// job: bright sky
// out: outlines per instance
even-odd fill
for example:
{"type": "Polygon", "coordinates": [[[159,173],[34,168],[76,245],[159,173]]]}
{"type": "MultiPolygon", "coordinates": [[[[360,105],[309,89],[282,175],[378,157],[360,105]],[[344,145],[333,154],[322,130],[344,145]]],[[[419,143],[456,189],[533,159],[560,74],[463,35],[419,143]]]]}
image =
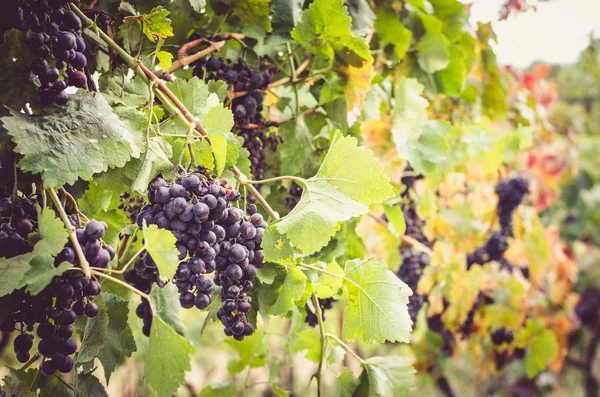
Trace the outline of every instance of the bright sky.
{"type": "MultiPolygon", "coordinates": [[[[512,13],[508,20],[498,22],[498,15],[504,0],[462,0],[466,3],[473,3],[471,9],[471,22],[481,21],[485,22],[492,21],[499,42],[496,51],[498,61],[504,64],[509,64],[519,67],[529,66],[533,61],[538,60],[555,63],[570,63],[576,61],[580,52],[588,45],[590,32],[595,32],[596,37],[600,37],[600,0],[554,0],[539,3],[536,11],[532,10],[522,13],[512,13]]],[[[529,0],[530,5],[537,2],[533,0],[529,0]]]]}

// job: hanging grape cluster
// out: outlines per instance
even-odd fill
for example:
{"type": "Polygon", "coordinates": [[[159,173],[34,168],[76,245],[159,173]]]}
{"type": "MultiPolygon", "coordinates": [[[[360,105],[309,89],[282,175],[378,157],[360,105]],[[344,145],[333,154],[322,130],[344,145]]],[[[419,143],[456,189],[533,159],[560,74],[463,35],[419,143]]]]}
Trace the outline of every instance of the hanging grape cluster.
{"type": "MultiPolygon", "coordinates": [[[[311,327],[315,327],[318,323],[318,318],[315,310],[316,309],[312,308],[308,303],[305,305],[306,317],[304,321],[310,325],[311,327]]],[[[322,320],[325,320],[325,311],[333,309],[333,305],[337,300],[330,298],[322,298],[324,299],[319,298],[318,300],[322,313],[322,320]]]]}
{"type": "Polygon", "coordinates": [[[142,197],[125,192],[120,197],[120,203],[116,206],[120,209],[126,212],[128,218],[132,223],[136,221],[138,215],[144,205],[144,201],[142,197]]]}
{"type": "MultiPolygon", "coordinates": [[[[262,267],[264,259],[261,246],[264,230],[268,225],[254,205],[248,205],[246,217],[243,210],[231,205],[240,199],[240,193],[228,185],[227,180],[215,178],[205,167],[200,166],[195,173],[177,178],[173,184],[159,177],[150,182],[148,198],[151,204],[143,207],[137,219],[138,225],[155,224],[159,227],[170,230],[176,238],[176,245],[180,253],[178,267],[173,279],[180,295],[180,305],[186,309],[196,308],[204,311],[211,303],[216,284],[221,286],[221,306],[217,315],[225,327],[225,333],[239,340],[253,333],[254,329],[247,319],[246,314],[251,308],[251,298],[249,294],[252,290],[257,268],[262,267]],[[215,272],[214,281],[208,274],[215,272]]],[[[153,283],[160,282],[158,271],[149,254],[137,260],[134,267],[125,273],[125,280],[144,292],[150,291],[153,283]]],[[[137,311],[138,316],[144,320],[144,334],[150,333],[151,315],[147,302],[142,302],[137,311]]]]}
{"type": "Polygon", "coordinates": [[[500,180],[496,186],[495,191],[499,199],[497,209],[502,235],[507,236],[514,237],[513,222],[513,215],[516,208],[520,205],[523,200],[525,195],[529,192],[529,184],[528,180],[522,177],[516,177],[500,180]]]}
{"type": "Polygon", "coordinates": [[[409,297],[408,311],[414,326],[416,323],[417,316],[425,300],[425,296],[421,294],[416,293],[418,283],[422,276],[424,270],[430,263],[430,259],[429,255],[411,248],[409,248],[402,251],[402,263],[398,271],[398,277],[407,284],[414,294],[409,297]]]}
{"type": "Polygon", "coordinates": [[[80,17],[68,8],[70,1],[64,0],[41,1],[27,0],[7,0],[0,17],[0,37],[4,36],[4,31],[14,28],[27,33],[27,42],[31,55],[30,69],[37,77],[41,84],[38,91],[41,104],[45,106],[52,104],[63,105],[68,101],[67,87],[87,88],[87,77],[82,71],[88,63],[84,53],[86,46],[81,33],[82,25],[80,17]]]}
{"type": "Polygon", "coordinates": [[[9,258],[32,251],[27,241],[28,234],[34,231],[37,225],[37,214],[35,206],[35,202],[26,198],[18,199],[6,198],[0,199],[0,258],[9,258]]]}
{"type": "Polygon", "coordinates": [[[264,58],[258,69],[253,69],[241,58],[235,63],[228,59],[224,61],[213,55],[208,59],[202,59],[197,62],[194,70],[194,74],[204,80],[223,81],[227,83],[234,95],[231,103],[231,107],[234,117],[235,125],[234,132],[244,138],[244,147],[250,152],[251,170],[255,178],[262,179],[264,175],[264,169],[266,158],[266,147],[274,152],[281,141],[279,136],[268,134],[267,128],[277,124],[265,121],[261,113],[263,109],[264,94],[273,76],[277,71],[277,67],[268,67],[264,58]]]}
{"type": "MultiPolygon", "coordinates": [[[[99,308],[92,300],[101,293],[100,283],[94,279],[87,279],[81,270],[68,270],[60,276],[54,277],[49,285],[37,295],[33,296],[24,290],[18,290],[12,293],[11,298],[16,304],[9,315],[0,326],[2,332],[21,332],[14,340],[14,348],[18,361],[25,363],[30,359],[30,351],[33,346],[35,325],[37,324],[36,334],[40,339],[37,349],[44,360],[41,365],[41,371],[48,376],[58,372],[69,373],[73,367],[72,355],[77,351],[77,343],[72,337],[74,323],[77,317],[83,315],[92,318],[98,316],[99,308]]],[[[104,222],[90,221],[85,228],[76,228],[76,236],[87,261],[92,267],[107,268],[115,253],[112,247],[103,244],[102,238],[108,228],[104,222]]],[[[76,267],[80,267],[80,262],[70,241],[55,259],[55,267],[66,261],[76,267]]]]}

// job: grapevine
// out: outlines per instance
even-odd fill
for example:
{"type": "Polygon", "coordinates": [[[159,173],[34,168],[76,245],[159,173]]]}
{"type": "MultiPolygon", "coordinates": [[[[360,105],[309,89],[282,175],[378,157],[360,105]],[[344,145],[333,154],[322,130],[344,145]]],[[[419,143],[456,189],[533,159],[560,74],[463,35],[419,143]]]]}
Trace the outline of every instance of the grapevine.
{"type": "MultiPolygon", "coordinates": [[[[600,296],[595,258],[598,254],[596,200],[598,183],[596,97],[598,43],[593,40],[575,66],[536,65],[527,70],[500,66],[494,54],[496,37],[490,24],[471,24],[469,7],[456,0],[402,3],[329,0],[297,2],[176,1],[8,0],[0,17],[0,326],[0,396],[125,395],[355,396],[470,395],[541,396],[564,391],[597,397],[596,353],[600,340],[600,296]],[[580,385],[566,384],[573,371],[579,373],[580,385]],[[582,99],[574,93],[574,86],[590,87],[582,99]]],[[[510,0],[501,11],[501,20],[529,7],[510,0]]]]}

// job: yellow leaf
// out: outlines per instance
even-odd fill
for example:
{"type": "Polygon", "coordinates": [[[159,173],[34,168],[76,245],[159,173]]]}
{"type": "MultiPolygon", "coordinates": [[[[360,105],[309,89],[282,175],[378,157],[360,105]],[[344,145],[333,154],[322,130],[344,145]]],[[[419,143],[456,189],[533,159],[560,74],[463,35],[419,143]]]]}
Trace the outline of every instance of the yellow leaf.
{"type": "Polygon", "coordinates": [[[371,83],[374,76],[374,64],[364,61],[361,67],[348,66],[341,71],[346,74],[347,78],[344,90],[345,100],[346,98],[348,124],[351,125],[356,121],[361,112],[366,93],[370,89],[372,85],[371,83]]]}

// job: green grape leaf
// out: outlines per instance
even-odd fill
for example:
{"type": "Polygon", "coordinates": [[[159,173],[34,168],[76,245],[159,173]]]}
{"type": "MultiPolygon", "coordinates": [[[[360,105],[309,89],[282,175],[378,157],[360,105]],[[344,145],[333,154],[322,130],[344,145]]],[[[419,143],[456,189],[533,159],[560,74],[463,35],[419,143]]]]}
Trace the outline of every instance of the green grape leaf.
{"type": "Polygon", "coordinates": [[[0,280],[0,297],[9,294],[15,290],[24,286],[23,281],[27,272],[30,270],[29,264],[35,255],[32,253],[28,253],[0,261],[0,272],[3,276],[0,280]]]}
{"type": "Polygon", "coordinates": [[[467,8],[464,4],[457,0],[430,0],[431,5],[433,6],[434,14],[440,18],[444,23],[444,32],[450,41],[454,41],[458,39],[463,32],[463,26],[468,21],[469,13],[467,8]]]}
{"type": "Polygon", "coordinates": [[[136,77],[129,79],[125,77],[126,71],[122,70],[123,76],[112,76],[106,75],[106,77],[102,76],[99,81],[103,95],[111,106],[122,105],[130,109],[134,109],[149,102],[150,98],[150,94],[148,86],[140,77],[136,77]]]}
{"type": "Polygon", "coordinates": [[[254,334],[248,337],[245,337],[243,341],[237,341],[231,338],[227,339],[226,343],[238,353],[240,359],[232,359],[228,361],[227,366],[229,373],[233,375],[242,372],[246,367],[253,368],[261,367],[267,364],[268,354],[268,338],[265,338],[264,331],[260,330],[256,330],[254,334]]]}
{"type": "Polygon", "coordinates": [[[107,211],[111,203],[113,193],[109,190],[100,188],[94,181],[90,181],[87,189],[81,197],[77,201],[79,210],[88,216],[92,216],[101,212],[107,211]]]}
{"type": "Polygon", "coordinates": [[[398,58],[403,59],[410,46],[413,37],[412,32],[401,23],[399,17],[393,12],[385,8],[380,8],[376,13],[375,29],[381,41],[385,45],[392,45],[394,49],[394,53],[398,58]]]}
{"type": "Polygon", "coordinates": [[[292,175],[305,176],[312,175],[316,170],[316,164],[318,164],[319,157],[315,153],[315,149],[313,143],[313,137],[310,131],[307,127],[304,116],[301,115],[295,120],[284,123],[280,126],[279,133],[286,144],[279,146],[277,152],[278,156],[281,161],[281,174],[286,175],[292,175]]]}
{"type": "Polygon", "coordinates": [[[128,323],[129,310],[127,301],[119,296],[104,292],[103,291],[102,296],[105,307],[103,309],[109,319],[105,340],[103,348],[99,351],[98,358],[102,365],[107,385],[111,375],[120,364],[121,364],[137,350],[132,331],[128,323]]]}
{"type": "Polygon", "coordinates": [[[10,368],[10,375],[5,376],[3,380],[3,389],[7,396],[30,397],[36,397],[37,393],[30,391],[30,385],[35,379],[37,370],[33,369],[26,371],[18,370],[10,368]]]}
{"type": "Polygon", "coordinates": [[[438,85],[445,94],[457,96],[462,92],[465,79],[466,79],[467,69],[464,61],[465,57],[463,52],[458,46],[452,46],[450,49],[450,61],[447,67],[437,73],[436,77],[439,82],[438,85]]]}
{"type": "MultiPolygon", "coordinates": [[[[178,79],[171,83],[167,83],[168,88],[179,98],[185,107],[196,117],[206,114],[208,111],[219,103],[217,95],[210,92],[207,84],[196,76],[195,76],[188,80],[178,79]]],[[[187,127],[184,128],[185,135],[187,135],[187,127]]]]}
{"type": "Polygon", "coordinates": [[[283,266],[278,263],[271,262],[267,262],[263,267],[257,270],[257,279],[263,284],[269,285],[273,284],[277,277],[281,275],[283,266]]]}
{"type": "Polygon", "coordinates": [[[341,374],[338,378],[339,379],[340,397],[352,397],[354,393],[360,382],[359,378],[356,377],[350,369],[344,368],[341,374]]]}
{"type": "Polygon", "coordinates": [[[181,307],[179,300],[179,294],[176,286],[172,283],[168,283],[164,288],[152,288],[150,295],[153,306],[156,313],[163,321],[174,329],[179,335],[184,335],[186,331],[185,325],[179,316],[179,311],[181,307]]]}
{"type": "Polygon", "coordinates": [[[163,70],[169,70],[172,64],[173,56],[174,55],[169,52],[165,51],[159,51],[155,54],[159,62],[158,67],[163,70]]]}
{"type": "Polygon", "coordinates": [[[221,175],[227,163],[228,151],[228,142],[234,138],[227,135],[232,135],[230,132],[234,124],[232,112],[220,104],[213,107],[206,113],[200,117],[201,124],[207,133],[211,143],[215,160],[215,174],[221,175]]]}
{"type": "Polygon", "coordinates": [[[28,103],[35,103],[38,96],[36,86],[34,82],[36,79],[27,65],[30,64],[32,55],[27,45],[26,40],[25,33],[15,29],[4,32],[3,42],[0,48],[0,85],[2,88],[2,96],[0,103],[15,109],[21,109],[28,103]]]}
{"type": "Polygon", "coordinates": [[[215,169],[213,170],[216,175],[220,176],[225,169],[225,165],[227,161],[227,154],[228,150],[227,137],[224,135],[213,135],[215,136],[210,136],[212,152],[215,160],[215,169]]]}
{"type": "Polygon", "coordinates": [[[352,396],[359,397],[368,397],[389,396],[398,395],[415,389],[415,371],[410,361],[404,357],[398,356],[390,356],[388,357],[372,357],[368,359],[362,364],[363,370],[360,377],[360,384],[352,396]]]}
{"type": "Polygon", "coordinates": [[[398,204],[389,205],[384,203],[383,209],[388,220],[388,226],[394,234],[401,235],[405,233],[406,229],[406,225],[404,216],[403,212],[401,208],[398,204]]]}
{"type": "Polygon", "coordinates": [[[450,42],[443,34],[428,32],[417,42],[418,58],[419,65],[427,74],[432,74],[447,67],[450,61],[450,42]]]}
{"type": "Polygon", "coordinates": [[[362,66],[362,59],[370,63],[373,59],[368,46],[364,39],[353,34],[351,30],[352,19],[349,14],[343,0],[316,0],[310,4],[308,8],[303,11],[300,20],[291,32],[292,38],[308,50],[325,58],[332,62],[336,55],[355,66],[362,66]]]}
{"type": "Polygon", "coordinates": [[[315,285],[315,291],[319,298],[330,298],[338,295],[339,291],[342,286],[344,274],[344,270],[340,267],[336,261],[334,260],[326,266],[326,271],[330,273],[339,275],[339,277],[334,276],[326,273],[320,273],[319,278],[315,285]]]}
{"type": "Polygon", "coordinates": [[[156,265],[161,276],[170,278],[174,275],[177,268],[179,252],[175,245],[176,243],[176,237],[168,230],[164,229],[160,229],[155,225],[152,225],[143,227],[143,233],[145,245],[144,246],[156,264],[156,265]]]}
{"type": "Polygon", "coordinates": [[[296,353],[301,351],[305,351],[305,357],[309,360],[316,363],[320,362],[321,354],[321,343],[319,330],[315,327],[316,328],[310,328],[297,334],[291,347],[291,352],[296,353]]]}
{"type": "Polygon", "coordinates": [[[282,262],[292,257],[294,253],[289,241],[284,235],[280,234],[275,226],[271,225],[264,231],[263,240],[261,244],[265,261],[282,262]]]}
{"type": "Polygon", "coordinates": [[[70,96],[69,103],[52,114],[41,116],[26,116],[20,113],[12,112],[12,117],[5,117],[1,119],[16,145],[15,151],[23,155],[19,165],[21,169],[35,173],[43,173],[42,177],[45,186],[50,188],[75,183],[78,178],[87,180],[95,173],[105,171],[110,167],[122,167],[138,149],[135,145],[135,139],[124,123],[116,116],[104,98],[97,94],[79,92],[70,96]]]}
{"type": "Polygon", "coordinates": [[[271,7],[272,12],[271,17],[273,32],[279,35],[288,37],[292,28],[296,25],[300,18],[304,2],[303,0],[272,0],[271,7]]]}
{"type": "Polygon", "coordinates": [[[303,297],[307,279],[305,274],[301,270],[296,267],[292,267],[288,271],[281,287],[278,293],[277,298],[273,304],[269,309],[269,314],[280,316],[285,314],[292,310],[297,302],[303,297]]]}
{"type": "Polygon", "coordinates": [[[306,254],[315,252],[326,245],[338,227],[338,223],[366,213],[368,209],[368,204],[380,202],[393,195],[393,191],[382,165],[374,158],[369,150],[363,147],[357,147],[356,137],[338,137],[332,144],[317,174],[306,181],[300,201],[293,210],[276,224],[277,231],[288,236],[291,243],[306,254]],[[353,161],[349,162],[350,157],[353,161]]]}
{"type": "Polygon", "coordinates": [[[450,151],[450,147],[447,138],[452,129],[450,124],[441,120],[429,120],[424,123],[422,132],[419,138],[414,141],[407,141],[402,150],[398,150],[400,157],[408,160],[416,172],[426,174],[434,173],[437,169],[439,164],[443,163],[447,158],[450,151]]]}
{"type": "Polygon", "coordinates": [[[202,389],[198,397],[229,397],[238,395],[241,391],[238,385],[232,382],[222,383],[213,384],[209,385],[202,389]]]}
{"type": "Polygon", "coordinates": [[[37,208],[38,218],[38,228],[41,239],[34,245],[34,255],[48,255],[55,256],[61,252],[67,242],[68,237],[68,233],[64,226],[64,224],[61,220],[57,218],[54,211],[50,209],[43,209],[37,208]]]}
{"type": "Polygon", "coordinates": [[[109,322],[110,320],[105,301],[104,302],[103,294],[94,301],[100,309],[97,316],[86,320],[86,323],[81,344],[77,358],[77,363],[80,364],[94,360],[103,349],[107,340],[109,322]]]}
{"type": "Polygon", "coordinates": [[[24,280],[27,284],[27,290],[30,294],[35,295],[39,294],[52,280],[55,276],[59,276],[73,265],[65,261],[57,267],[54,266],[54,258],[48,255],[40,255],[33,258],[30,263],[30,268],[25,275],[24,280]]]}
{"type": "Polygon", "coordinates": [[[149,139],[147,149],[141,157],[130,162],[124,169],[118,170],[110,174],[120,173],[128,178],[131,190],[144,195],[147,191],[147,187],[150,181],[156,176],[162,172],[172,172],[174,167],[170,159],[173,153],[171,145],[162,137],[154,137],[149,139]]]}
{"type": "MultiPolygon", "coordinates": [[[[179,387],[185,380],[185,373],[191,369],[190,356],[195,350],[192,344],[168,325],[159,317],[154,316],[150,333],[149,347],[145,364],[144,376],[149,386],[156,392],[159,397],[169,397],[176,392],[179,387]]],[[[153,288],[154,291],[159,288],[153,288]]]]}
{"type": "Polygon", "coordinates": [[[525,369],[529,378],[532,378],[545,369],[550,361],[556,358],[559,352],[559,345],[555,333],[549,329],[545,329],[530,342],[525,359],[525,369]]]}
{"type": "MultiPolygon", "coordinates": [[[[325,76],[325,82],[322,87],[320,93],[319,100],[319,104],[323,105],[334,101],[339,98],[344,98],[344,92],[345,82],[338,73],[330,72],[325,76]]],[[[308,135],[311,137],[310,145],[312,146],[312,136],[308,135]]],[[[281,128],[280,131],[281,134],[281,128]]]]}
{"type": "Polygon", "coordinates": [[[347,299],[347,306],[345,311],[343,327],[343,338],[347,340],[358,337],[367,343],[391,341],[408,342],[412,323],[407,309],[408,297],[413,294],[408,286],[389,270],[384,262],[377,262],[371,259],[365,260],[356,259],[346,262],[343,288],[347,299]]]}
{"type": "Polygon", "coordinates": [[[143,15],[139,17],[125,17],[128,18],[136,18],[142,27],[142,30],[146,36],[150,41],[154,42],[160,38],[163,39],[173,36],[173,30],[171,26],[171,21],[168,17],[170,11],[160,6],[159,6],[152,9],[148,15],[143,15]]]}
{"type": "Polygon", "coordinates": [[[65,379],[63,374],[58,373],[54,375],[56,376],[46,377],[42,387],[40,388],[40,392],[39,397],[71,396],[73,395],[72,388],[68,387],[69,383],[65,379]]]}
{"type": "Polygon", "coordinates": [[[247,0],[243,1],[233,0],[221,0],[233,13],[235,15],[239,17],[243,24],[255,25],[266,31],[271,31],[272,28],[269,15],[269,7],[271,0],[247,0]]]}
{"type": "Polygon", "coordinates": [[[73,393],[74,397],[88,397],[92,396],[97,397],[109,397],[103,385],[102,385],[97,377],[90,373],[77,373],[75,371],[73,388],[74,392],[73,393]]]}
{"type": "Polygon", "coordinates": [[[208,89],[210,93],[212,93],[216,94],[219,100],[219,102],[224,102],[225,98],[227,97],[228,87],[229,87],[227,83],[226,82],[221,80],[217,81],[212,80],[208,82],[208,89]]]}
{"type": "Polygon", "coordinates": [[[427,113],[428,101],[421,96],[424,88],[416,79],[411,79],[401,78],[398,82],[394,89],[394,95],[395,99],[394,106],[392,113],[392,129],[393,139],[398,150],[399,150],[410,141],[418,139],[422,132],[423,124],[427,118],[427,113]]]}

